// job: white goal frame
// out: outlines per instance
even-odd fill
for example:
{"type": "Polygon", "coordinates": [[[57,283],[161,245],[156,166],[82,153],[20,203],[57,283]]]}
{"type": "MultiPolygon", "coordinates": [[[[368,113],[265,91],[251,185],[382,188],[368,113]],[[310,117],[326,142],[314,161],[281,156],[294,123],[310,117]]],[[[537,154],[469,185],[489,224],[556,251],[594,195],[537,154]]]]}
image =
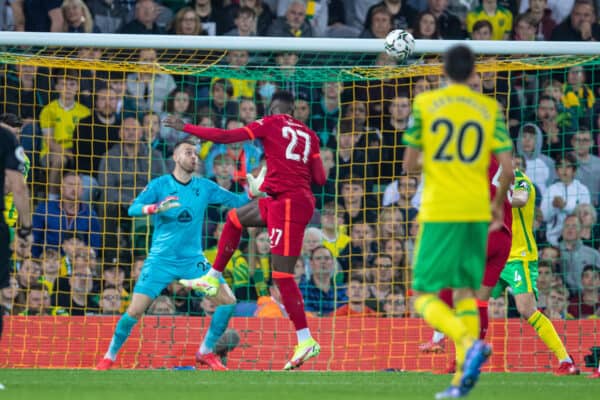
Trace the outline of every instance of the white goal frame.
{"type": "MultiPolygon", "coordinates": [[[[318,52],[353,53],[366,53],[373,54],[380,53],[384,50],[383,39],[348,39],[324,38],[256,37],[162,35],[98,34],[19,32],[0,32],[0,46],[55,46],[78,47],[119,48],[142,48],[226,50],[318,52]]],[[[442,53],[449,47],[457,43],[468,44],[477,54],[495,54],[499,55],[518,54],[541,55],[600,55],[600,42],[560,42],[538,41],[482,41],[460,40],[416,40],[415,53],[442,53]]]]}

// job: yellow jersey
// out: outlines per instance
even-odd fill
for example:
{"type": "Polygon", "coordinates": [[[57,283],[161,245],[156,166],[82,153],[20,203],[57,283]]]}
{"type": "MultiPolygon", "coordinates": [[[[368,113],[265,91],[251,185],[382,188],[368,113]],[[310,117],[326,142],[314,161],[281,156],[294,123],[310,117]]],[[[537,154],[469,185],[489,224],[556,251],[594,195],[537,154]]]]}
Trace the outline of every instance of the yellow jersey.
{"type": "Polygon", "coordinates": [[[519,191],[526,191],[530,194],[526,205],[520,208],[513,208],[512,211],[513,220],[512,225],[512,242],[510,255],[508,260],[526,260],[528,261],[537,260],[538,255],[538,251],[533,232],[533,228],[535,215],[535,203],[536,193],[535,188],[530,179],[521,171],[517,169],[515,172],[515,179],[513,193],[519,191]]]}
{"type": "Polygon", "coordinates": [[[419,94],[414,100],[413,109],[408,128],[403,137],[404,144],[420,150],[423,158],[424,187],[418,217],[420,222],[485,222],[491,220],[491,214],[488,169],[492,153],[499,153],[512,150],[512,144],[500,108],[496,100],[471,90],[467,85],[452,84],[444,88],[419,94]]]}
{"type": "Polygon", "coordinates": [[[480,6],[469,12],[466,17],[466,22],[467,30],[470,35],[473,31],[473,27],[476,22],[480,20],[488,20],[492,26],[492,40],[504,40],[505,34],[509,34],[512,30],[513,20],[513,15],[508,9],[498,6],[494,15],[490,15],[480,6]]]}
{"type": "MultiPolygon", "coordinates": [[[[40,114],[40,127],[43,129],[53,129],[53,138],[57,144],[61,145],[65,149],[71,149],[73,146],[73,134],[77,125],[80,120],[89,116],[90,112],[89,108],[77,102],[76,101],[71,109],[64,109],[58,100],[54,100],[44,107],[40,114]]],[[[42,145],[41,153],[42,157],[48,153],[48,144],[45,140],[42,145]]]]}

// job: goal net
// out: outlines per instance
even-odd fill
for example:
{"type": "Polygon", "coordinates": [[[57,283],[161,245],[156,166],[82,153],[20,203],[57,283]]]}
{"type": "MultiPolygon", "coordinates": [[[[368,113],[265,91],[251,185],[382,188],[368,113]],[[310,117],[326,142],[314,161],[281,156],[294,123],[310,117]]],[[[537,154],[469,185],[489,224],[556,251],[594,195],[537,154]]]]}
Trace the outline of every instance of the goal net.
{"type": "MultiPolygon", "coordinates": [[[[304,367],[310,370],[444,370],[453,357],[453,349],[442,342],[443,353],[420,353],[420,345],[431,340],[432,332],[414,311],[411,287],[411,263],[416,234],[420,177],[402,176],[402,135],[408,123],[414,95],[443,85],[439,53],[417,54],[402,66],[384,54],[285,50],[280,51],[137,49],[114,49],[91,47],[5,47],[0,53],[0,112],[16,114],[24,123],[17,133],[29,159],[27,178],[33,201],[35,244],[30,258],[14,240],[10,287],[1,291],[5,330],[0,348],[0,366],[36,368],[92,368],[105,352],[118,319],[128,305],[151,243],[152,225],[147,218],[129,218],[126,208],[152,178],[171,172],[173,145],[186,135],[161,125],[168,112],[197,125],[236,128],[263,116],[267,102],[276,90],[290,90],[296,98],[294,116],[318,133],[328,179],[325,187],[314,187],[318,209],[306,234],[296,271],[311,329],[322,346],[322,354],[304,367]]],[[[537,187],[536,241],[540,249],[538,300],[540,309],[548,315],[579,365],[592,346],[599,344],[598,305],[600,229],[596,219],[600,190],[597,103],[597,56],[480,55],[478,59],[478,80],[473,86],[502,104],[515,147],[525,159],[526,171],[537,187]],[[568,178],[553,160],[568,155],[576,160],[575,178],[586,193],[564,191],[564,208],[543,200],[557,181],[568,187],[568,178]]],[[[297,339],[272,282],[268,232],[262,229],[244,231],[242,244],[227,267],[225,277],[238,298],[235,315],[218,349],[231,369],[282,369],[297,339]]],[[[194,365],[194,355],[208,327],[215,304],[174,282],[156,299],[122,350],[116,366],[123,368],[168,368],[194,365]]],[[[557,362],[526,321],[519,319],[512,294],[506,291],[490,303],[488,338],[495,348],[489,369],[496,371],[549,371],[557,362]]],[[[261,143],[249,141],[239,145],[220,145],[196,141],[200,164],[197,173],[236,193],[246,190],[245,173],[257,173],[263,159],[261,143]]],[[[226,210],[210,206],[203,227],[206,258],[213,261],[226,210]]],[[[4,217],[13,226],[17,217],[9,194],[4,217]]]]}

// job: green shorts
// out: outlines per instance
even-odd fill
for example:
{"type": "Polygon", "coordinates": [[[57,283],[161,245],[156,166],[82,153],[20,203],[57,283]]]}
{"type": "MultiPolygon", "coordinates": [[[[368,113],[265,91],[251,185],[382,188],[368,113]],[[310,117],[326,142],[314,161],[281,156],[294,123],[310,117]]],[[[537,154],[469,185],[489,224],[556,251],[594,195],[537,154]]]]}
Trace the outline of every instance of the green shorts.
{"type": "Polygon", "coordinates": [[[492,291],[492,297],[497,298],[502,295],[506,287],[511,287],[513,295],[528,293],[534,293],[536,300],[538,297],[537,283],[538,271],[538,265],[537,261],[517,260],[508,261],[501,273],[499,281],[492,291]]]}
{"type": "Polygon", "coordinates": [[[415,247],[413,289],[420,292],[433,293],[445,288],[467,288],[476,289],[480,287],[485,267],[488,227],[488,222],[460,222],[454,223],[426,222],[421,224],[415,247]]]}

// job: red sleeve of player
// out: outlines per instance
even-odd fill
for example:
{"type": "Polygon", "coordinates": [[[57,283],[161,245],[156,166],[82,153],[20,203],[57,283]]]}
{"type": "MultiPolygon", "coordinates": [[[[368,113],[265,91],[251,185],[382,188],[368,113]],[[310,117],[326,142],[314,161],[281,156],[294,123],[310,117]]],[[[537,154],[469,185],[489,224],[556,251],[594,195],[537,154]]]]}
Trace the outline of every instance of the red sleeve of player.
{"type": "Polygon", "coordinates": [[[249,134],[251,134],[251,139],[260,138],[264,137],[266,132],[270,130],[281,129],[281,122],[276,119],[272,116],[268,116],[261,119],[259,119],[245,126],[244,129],[248,130],[249,134]]]}
{"type": "Polygon", "coordinates": [[[217,143],[232,143],[244,141],[250,139],[254,139],[253,132],[247,127],[238,128],[230,130],[215,128],[211,128],[190,124],[185,124],[183,130],[185,132],[202,139],[217,143]]]}

